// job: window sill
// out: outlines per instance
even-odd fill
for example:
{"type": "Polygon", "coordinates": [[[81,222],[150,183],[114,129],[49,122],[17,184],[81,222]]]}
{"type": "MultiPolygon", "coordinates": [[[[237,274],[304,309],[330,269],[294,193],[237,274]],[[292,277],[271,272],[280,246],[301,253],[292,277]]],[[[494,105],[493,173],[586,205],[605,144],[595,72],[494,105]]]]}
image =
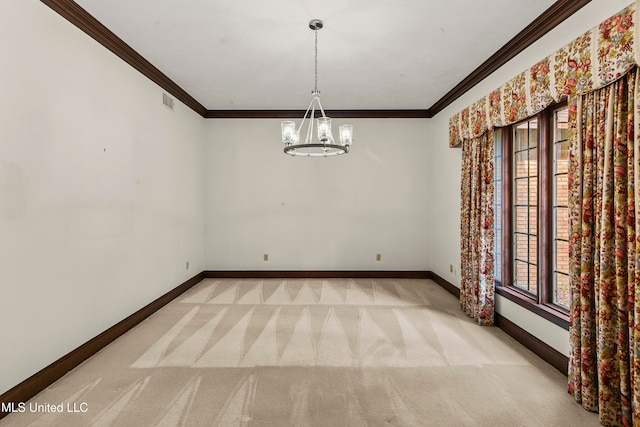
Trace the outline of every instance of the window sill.
{"type": "Polygon", "coordinates": [[[522,292],[520,292],[510,287],[503,286],[496,284],[495,289],[497,294],[513,302],[555,324],[569,331],[569,317],[568,312],[556,307],[546,304],[540,304],[532,297],[522,292]]]}

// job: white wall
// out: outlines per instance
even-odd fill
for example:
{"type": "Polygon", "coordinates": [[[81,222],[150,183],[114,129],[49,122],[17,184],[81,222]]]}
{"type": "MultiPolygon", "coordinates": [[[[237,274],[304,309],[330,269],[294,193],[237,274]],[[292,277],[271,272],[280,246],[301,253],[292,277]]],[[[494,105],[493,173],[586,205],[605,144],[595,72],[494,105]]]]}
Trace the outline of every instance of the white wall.
{"type": "Polygon", "coordinates": [[[425,227],[429,220],[429,192],[435,181],[428,181],[428,167],[431,145],[427,138],[428,121],[415,119],[397,120],[334,120],[334,127],[347,121],[354,125],[354,144],[349,155],[327,158],[295,158],[284,154],[280,136],[280,120],[251,119],[208,120],[206,221],[206,268],[213,270],[289,269],[294,270],[425,270],[429,268],[429,234],[425,227]],[[381,262],[375,259],[377,252],[383,256],[381,262]],[[269,255],[269,261],[262,260],[265,253],[269,255]]]}
{"type": "MultiPolygon", "coordinates": [[[[631,3],[629,0],[593,0],[562,24],[553,30],[491,75],[443,111],[436,115],[430,122],[430,139],[429,182],[436,182],[440,184],[432,189],[435,202],[432,206],[429,236],[432,271],[459,287],[460,241],[459,225],[460,203],[459,198],[460,182],[461,148],[448,148],[448,121],[451,116],[490,92],[612,15],[621,10],[631,3]],[[454,274],[448,270],[451,263],[458,268],[454,274]]],[[[568,332],[497,295],[496,302],[496,310],[502,315],[564,354],[569,355],[568,332]]]]}
{"type": "Polygon", "coordinates": [[[0,232],[0,394],[204,269],[203,217],[205,120],[177,102],[174,113],[162,105],[161,89],[37,0],[3,0],[0,20],[0,232]]]}
{"type": "MultiPolygon", "coordinates": [[[[0,23],[0,309],[0,361],[0,394],[200,271],[234,269],[431,270],[459,286],[459,224],[460,150],[447,148],[449,117],[628,4],[628,0],[595,0],[431,120],[353,120],[356,140],[349,156],[327,159],[290,158],[282,153],[278,120],[204,120],[178,102],[173,113],[161,105],[162,90],[37,0],[4,0],[0,23]],[[382,261],[375,261],[375,253],[382,253],[382,261]]],[[[499,297],[496,310],[563,353],[568,354],[567,332],[499,297]]]]}

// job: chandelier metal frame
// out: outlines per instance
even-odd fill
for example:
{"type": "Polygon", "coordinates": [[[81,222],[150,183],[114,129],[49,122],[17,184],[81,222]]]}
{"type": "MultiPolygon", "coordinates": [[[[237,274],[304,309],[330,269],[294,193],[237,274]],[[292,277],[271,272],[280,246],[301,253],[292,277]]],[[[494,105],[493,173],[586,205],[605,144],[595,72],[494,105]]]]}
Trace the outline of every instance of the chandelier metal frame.
{"type": "Polygon", "coordinates": [[[340,142],[335,142],[331,130],[331,118],[327,117],[320,101],[320,93],[318,89],[318,30],[323,29],[323,20],[313,19],[309,23],[309,28],[315,31],[315,82],[314,89],[311,93],[311,101],[301,122],[300,127],[296,128],[294,121],[281,121],[282,140],[285,144],[284,152],[292,156],[315,157],[323,157],[334,156],[348,153],[352,142],[353,129],[351,125],[340,125],[339,130],[340,142]],[[300,143],[300,134],[307,120],[309,119],[307,126],[304,142],[300,143]],[[316,110],[322,114],[315,121],[316,132],[313,132],[316,110]]]}

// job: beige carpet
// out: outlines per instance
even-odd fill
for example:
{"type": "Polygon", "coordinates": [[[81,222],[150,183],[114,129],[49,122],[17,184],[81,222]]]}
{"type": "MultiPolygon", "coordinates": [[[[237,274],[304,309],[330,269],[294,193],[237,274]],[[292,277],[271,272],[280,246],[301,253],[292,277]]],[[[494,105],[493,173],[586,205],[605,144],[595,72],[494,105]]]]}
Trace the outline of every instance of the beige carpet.
{"type": "Polygon", "coordinates": [[[584,411],[566,392],[566,378],[498,329],[478,326],[460,312],[457,299],[429,280],[372,280],[366,279],[268,280],[206,279],[24,405],[26,412],[9,414],[0,425],[17,426],[428,426],[599,426],[597,414],[584,411]],[[62,407],[63,413],[42,411],[62,407]]]}

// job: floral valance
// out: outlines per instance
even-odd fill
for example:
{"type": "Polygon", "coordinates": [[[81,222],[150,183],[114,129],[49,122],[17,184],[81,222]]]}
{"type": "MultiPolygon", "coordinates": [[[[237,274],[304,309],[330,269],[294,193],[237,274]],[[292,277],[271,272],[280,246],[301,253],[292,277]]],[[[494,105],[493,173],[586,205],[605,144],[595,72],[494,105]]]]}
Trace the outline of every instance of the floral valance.
{"type": "Polygon", "coordinates": [[[568,96],[586,92],[603,87],[617,79],[639,62],[640,52],[640,37],[636,36],[638,1],[571,42],[556,52],[531,67],[500,87],[450,118],[449,125],[449,143],[451,147],[459,146],[463,139],[477,137],[497,126],[505,126],[534,115],[555,101],[560,101],[568,96]]]}

